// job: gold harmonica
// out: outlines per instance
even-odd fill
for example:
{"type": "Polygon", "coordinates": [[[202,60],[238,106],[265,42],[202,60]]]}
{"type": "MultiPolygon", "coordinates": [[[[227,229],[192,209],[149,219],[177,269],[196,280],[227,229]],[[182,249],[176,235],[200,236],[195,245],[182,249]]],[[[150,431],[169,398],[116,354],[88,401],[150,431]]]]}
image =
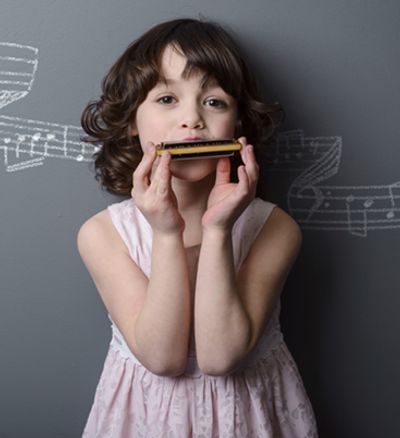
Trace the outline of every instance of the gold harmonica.
{"type": "Polygon", "coordinates": [[[218,157],[231,156],[237,151],[241,150],[242,146],[241,143],[234,139],[219,139],[217,140],[195,140],[176,142],[163,142],[160,144],[156,145],[156,154],[160,156],[167,151],[171,154],[171,158],[175,160],[218,157]]]}

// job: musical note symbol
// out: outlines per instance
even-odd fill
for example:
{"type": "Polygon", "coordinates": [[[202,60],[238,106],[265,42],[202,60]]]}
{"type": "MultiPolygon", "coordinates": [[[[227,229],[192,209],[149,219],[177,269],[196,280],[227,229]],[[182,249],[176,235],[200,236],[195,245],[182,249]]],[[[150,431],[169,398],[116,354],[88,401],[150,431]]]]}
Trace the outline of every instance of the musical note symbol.
{"type": "Polygon", "coordinates": [[[45,157],[48,156],[49,141],[53,140],[57,139],[56,138],[55,134],[51,133],[48,133],[46,136],[46,140],[44,146],[44,155],[45,157]]]}
{"type": "MultiPolygon", "coordinates": [[[[91,152],[96,150],[92,145],[88,146],[81,141],[81,131],[79,127],[63,125],[15,117],[0,115],[0,149],[3,153],[7,172],[14,172],[31,167],[41,165],[45,157],[72,159],[80,162],[92,160],[91,152]],[[66,138],[71,130],[73,134],[71,139],[66,138]],[[19,163],[10,163],[15,157],[19,163]],[[33,159],[34,155],[40,158],[33,159]]],[[[6,42],[0,42],[0,109],[26,96],[31,90],[38,67],[38,49],[30,46],[6,42]]]]}
{"type": "Polygon", "coordinates": [[[389,194],[390,198],[391,208],[386,215],[387,218],[390,219],[394,219],[395,215],[395,206],[396,208],[395,201],[395,197],[393,191],[394,188],[399,188],[400,186],[400,182],[398,182],[388,186],[389,194]]]}
{"type": "Polygon", "coordinates": [[[374,201],[373,199],[369,199],[365,201],[363,205],[364,205],[365,208],[369,208],[373,205],[374,201]]]}
{"type": "Polygon", "coordinates": [[[345,198],[346,203],[347,217],[347,224],[349,232],[352,234],[364,237],[367,235],[367,219],[365,211],[361,212],[356,210],[352,212],[352,205],[355,200],[355,195],[350,195],[345,198]],[[357,225],[360,221],[359,214],[361,214],[361,225],[357,225]]]}
{"type": "Polygon", "coordinates": [[[30,156],[32,157],[34,153],[35,143],[39,141],[41,137],[41,133],[40,132],[36,132],[31,138],[30,149],[30,156]]]}
{"type": "Polygon", "coordinates": [[[19,158],[20,149],[20,145],[25,141],[26,137],[27,136],[23,135],[17,134],[16,151],[16,157],[19,158]]]}
{"type": "MultiPolygon", "coordinates": [[[[8,147],[5,147],[4,150],[4,164],[7,165],[8,165],[8,147]]],[[[3,139],[5,145],[7,145],[11,143],[11,138],[7,137],[3,139]]]]}

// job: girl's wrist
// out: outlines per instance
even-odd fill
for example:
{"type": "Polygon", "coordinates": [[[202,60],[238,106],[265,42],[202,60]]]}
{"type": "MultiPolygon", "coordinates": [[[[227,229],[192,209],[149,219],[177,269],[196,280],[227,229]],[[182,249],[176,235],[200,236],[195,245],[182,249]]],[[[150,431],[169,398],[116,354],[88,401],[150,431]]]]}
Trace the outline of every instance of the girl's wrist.
{"type": "Polygon", "coordinates": [[[153,230],[153,240],[155,240],[162,241],[166,243],[170,242],[173,243],[178,242],[182,242],[183,244],[183,229],[178,229],[176,230],[167,232],[158,230],[153,230]]]}
{"type": "Polygon", "coordinates": [[[206,238],[212,240],[214,239],[219,240],[224,240],[228,238],[231,238],[232,227],[208,226],[207,227],[203,227],[203,240],[206,238]]]}

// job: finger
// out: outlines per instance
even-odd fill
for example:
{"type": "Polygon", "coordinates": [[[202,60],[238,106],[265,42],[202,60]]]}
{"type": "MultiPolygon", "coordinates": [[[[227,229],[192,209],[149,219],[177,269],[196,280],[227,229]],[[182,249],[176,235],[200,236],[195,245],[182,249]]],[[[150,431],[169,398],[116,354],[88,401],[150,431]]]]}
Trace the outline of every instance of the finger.
{"type": "Polygon", "coordinates": [[[156,156],[156,157],[153,163],[150,173],[150,180],[151,182],[154,178],[155,173],[156,175],[157,168],[158,168],[161,161],[161,156],[156,156]]]}
{"type": "Polygon", "coordinates": [[[258,179],[258,174],[259,168],[256,159],[254,151],[254,146],[247,143],[247,139],[244,137],[240,138],[243,146],[240,152],[242,161],[245,165],[247,173],[251,179],[258,179]]]}
{"type": "Polygon", "coordinates": [[[242,147],[240,151],[240,154],[243,162],[245,162],[244,153],[245,155],[245,150],[247,143],[247,138],[243,136],[241,136],[238,140],[242,145],[242,147]]]}
{"type": "Polygon", "coordinates": [[[163,153],[161,157],[157,168],[154,173],[154,176],[152,181],[152,185],[156,192],[163,195],[169,191],[171,187],[171,174],[170,167],[171,157],[170,153],[163,153]]]}
{"type": "Polygon", "coordinates": [[[229,158],[225,157],[219,159],[217,164],[216,171],[216,176],[215,185],[224,184],[225,184],[230,182],[230,176],[231,166],[229,158]]]}
{"type": "Polygon", "coordinates": [[[241,150],[242,158],[243,163],[244,161],[245,168],[249,181],[249,183],[252,187],[256,185],[258,180],[259,174],[259,167],[255,157],[253,145],[248,144],[241,150]]]}
{"type": "Polygon", "coordinates": [[[155,147],[153,143],[149,142],[144,149],[144,154],[142,158],[133,175],[133,183],[139,190],[143,190],[149,186],[150,182],[150,175],[155,158],[156,160],[155,147]]]}
{"type": "MultiPolygon", "coordinates": [[[[242,165],[241,174],[238,173],[238,179],[242,178],[242,182],[246,180],[246,184],[243,187],[243,191],[247,190],[248,194],[256,195],[257,187],[259,176],[259,167],[256,161],[254,157],[249,157],[249,161],[248,161],[247,165],[243,166],[242,165]]],[[[247,153],[251,154],[251,151],[247,153]]]]}
{"type": "Polygon", "coordinates": [[[245,166],[241,165],[242,166],[239,166],[237,171],[238,175],[238,179],[237,192],[243,196],[248,195],[251,190],[249,178],[247,174],[245,166]]]}
{"type": "Polygon", "coordinates": [[[254,152],[254,148],[253,145],[247,145],[245,149],[245,165],[248,176],[249,175],[250,179],[253,179],[258,180],[259,168],[254,152]]]}

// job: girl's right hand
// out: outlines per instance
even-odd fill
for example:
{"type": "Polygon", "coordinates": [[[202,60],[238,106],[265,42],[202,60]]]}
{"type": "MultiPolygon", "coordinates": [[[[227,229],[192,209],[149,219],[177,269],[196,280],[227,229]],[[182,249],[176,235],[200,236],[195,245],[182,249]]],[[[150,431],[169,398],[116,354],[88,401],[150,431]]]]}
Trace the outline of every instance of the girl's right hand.
{"type": "Polygon", "coordinates": [[[162,154],[161,158],[156,158],[156,150],[154,144],[150,142],[145,147],[143,157],[133,174],[133,187],[131,193],[136,205],[146,218],[152,227],[153,231],[168,234],[179,232],[183,232],[185,225],[184,221],[178,210],[177,199],[171,187],[171,176],[170,165],[171,157],[169,153],[162,154]]]}

